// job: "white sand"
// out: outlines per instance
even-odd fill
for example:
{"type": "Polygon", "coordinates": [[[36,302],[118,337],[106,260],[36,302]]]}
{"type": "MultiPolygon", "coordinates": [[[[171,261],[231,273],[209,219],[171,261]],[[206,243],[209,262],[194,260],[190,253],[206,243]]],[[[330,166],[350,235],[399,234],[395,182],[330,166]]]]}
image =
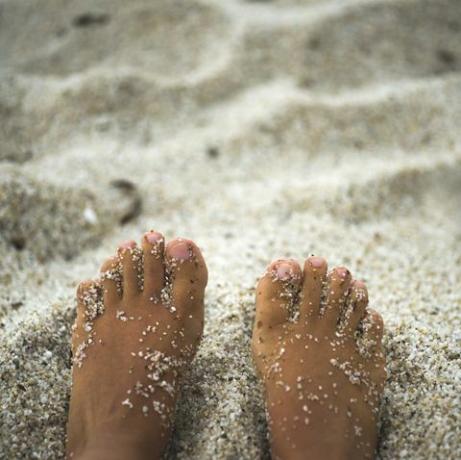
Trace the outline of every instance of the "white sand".
{"type": "Polygon", "coordinates": [[[461,2],[457,0],[364,0],[188,1],[127,1],[2,0],[0,10],[0,459],[62,458],[69,391],[69,331],[73,318],[73,294],[79,280],[93,276],[102,260],[113,252],[118,242],[154,228],[172,236],[192,237],[203,250],[210,270],[205,337],[179,405],[171,457],[185,459],[251,459],[268,457],[262,404],[248,354],[255,280],[270,260],[284,255],[301,259],[313,253],[327,257],[331,264],[344,264],[368,283],[372,305],[383,314],[387,328],[385,339],[390,374],[384,399],[380,459],[457,459],[461,457],[461,335],[461,193],[461,2]],[[110,182],[122,179],[136,185],[134,191],[123,182],[115,186],[110,182]]]}

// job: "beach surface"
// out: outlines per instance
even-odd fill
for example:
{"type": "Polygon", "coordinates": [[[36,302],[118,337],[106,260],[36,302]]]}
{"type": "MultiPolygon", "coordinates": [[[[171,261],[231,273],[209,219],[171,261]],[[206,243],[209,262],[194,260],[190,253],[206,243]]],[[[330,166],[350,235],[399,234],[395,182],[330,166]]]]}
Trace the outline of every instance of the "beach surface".
{"type": "Polygon", "coordinates": [[[78,281],[96,276],[100,264],[124,239],[138,239],[149,229],[193,239],[203,251],[209,270],[204,341],[183,386],[169,458],[193,460],[269,458],[262,399],[252,365],[249,347],[254,310],[254,283],[270,261],[281,256],[302,260],[312,254],[326,257],[331,265],[345,265],[368,285],[371,303],[384,316],[388,376],[383,403],[379,459],[460,459],[461,453],[461,2],[457,0],[275,0],[271,1],[87,0],[0,0],[0,459],[63,459],[70,384],[70,330],[75,314],[74,294],[78,281]]]}

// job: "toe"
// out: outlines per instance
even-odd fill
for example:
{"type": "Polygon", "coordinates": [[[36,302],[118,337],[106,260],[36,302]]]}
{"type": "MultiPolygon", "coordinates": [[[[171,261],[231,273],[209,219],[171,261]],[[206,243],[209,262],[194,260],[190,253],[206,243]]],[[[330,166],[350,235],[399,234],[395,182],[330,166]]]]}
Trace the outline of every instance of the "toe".
{"type": "Polygon", "coordinates": [[[320,257],[313,257],[308,258],[305,262],[304,267],[304,276],[300,307],[300,318],[310,320],[317,318],[320,310],[321,295],[326,280],[327,266],[326,260],[320,257]]]}
{"type": "Polygon", "coordinates": [[[329,273],[327,283],[326,303],[323,309],[323,320],[326,326],[330,329],[336,328],[340,315],[344,308],[351,282],[351,275],[348,269],[344,267],[336,267],[329,273]]]}
{"type": "Polygon", "coordinates": [[[290,311],[297,297],[301,283],[302,275],[301,269],[299,265],[296,261],[287,259],[282,259],[274,262],[269,266],[265,274],[260,280],[257,287],[256,302],[255,333],[273,328],[288,321],[290,315],[290,311]]]}
{"type": "Polygon", "coordinates": [[[204,293],[208,277],[206,264],[200,250],[193,241],[187,239],[177,238],[168,243],[165,251],[167,270],[167,281],[170,297],[170,309],[180,317],[195,317],[203,321],[203,309],[204,293]]]}
{"type": "Polygon", "coordinates": [[[360,322],[364,317],[366,308],[368,304],[368,293],[366,285],[363,281],[355,280],[351,282],[351,286],[344,317],[344,325],[345,329],[349,334],[353,334],[356,330],[360,322]]]}
{"type": "Polygon", "coordinates": [[[73,342],[81,340],[83,336],[85,336],[84,326],[87,321],[95,319],[98,313],[98,303],[100,296],[100,288],[97,282],[93,280],[85,280],[80,283],[77,288],[77,314],[73,329],[73,342]]]}
{"type": "Polygon", "coordinates": [[[164,238],[162,234],[154,231],[150,231],[144,235],[142,245],[144,256],[144,296],[157,304],[160,300],[161,292],[164,286],[165,280],[164,255],[164,238]]]}
{"type": "Polygon", "coordinates": [[[139,293],[140,265],[142,253],[137,247],[136,243],[132,239],[119,245],[118,250],[118,256],[122,263],[123,281],[123,298],[128,300],[134,297],[139,293]]]}
{"type": "Polygon", "coordinates": [[[98,282],[92,279],[83,281],[78,285],[77,290],[77,311],[78,315],[88,316],[89,310],[93,303],[98,301],[100,294],[100,286],[98,282]]]}
{"type": "Polygon", "coordinates": [[[76,299],[77,297],[77,323],[81,324],[85,315],[86,308],[88,303],[88,299],[92,294],[96,288],[94,280],[86,280],[81,282],[80,282],[77,288],[76,299]]]}
{"type": "Polygon", "coordinates": [[[91,292],[95,287],[95,281],[90,279],[80,282],[77,288],[77,300],[79,307],[84,306],[86,298],[89,292],[91,292]]]}
{"type": "Polygon", "coordinates": [[[121,278],[120,269],[120,260],[115,256],[107,259],[102,265],[100,270],[103,290],[103,294],[104,304],[107,309],[115,305],[120,301],[121,297],[119,290],[119,286],[121,278]]]}
{"type": "Polygon", "coordinates": [[[384,331],[384,324],[382,316],[375,310],[367,307],[365,315],[362,322],[363,328],[363,342],[365,346],[369,351],[373,355],[377,353],[381,350],[383,333],[384,331]]]}

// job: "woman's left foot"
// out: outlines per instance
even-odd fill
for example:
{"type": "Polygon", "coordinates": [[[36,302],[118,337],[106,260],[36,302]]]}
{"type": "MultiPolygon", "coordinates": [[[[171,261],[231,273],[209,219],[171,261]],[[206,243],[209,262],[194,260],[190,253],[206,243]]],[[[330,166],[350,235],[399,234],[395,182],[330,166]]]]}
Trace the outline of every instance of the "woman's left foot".
{"type": "Polygon", "coordinates": [[[372,459],[376,447],[379,406],[386,374],[382,344],[383,322],[379,313],[367,308],[368,296],[364,282],[353,280],[349,271],[343,267],[335,268],[327,275],[327,261],[318,257],[311,257],[304,263],[304,270],[293,260],[280,260],[271,264],[257,286],[256,315],[252,343],[254,360],[264,385],[273,459],[304,459],[321,460],[372,459]]]}
{"type": "Polygon", "coordinates": [[[191,240],[175,239],[165,247],[163,235],[153,231],[145,234],[140,248],[133,240],[120,245],[116,255],[102,265],[100,279],[80,283],[77,293],[78,306],[72,341],[73,356],[72,387],[67,434],[67,458],[104,460],[158,458],[162,456],[169,440],[179,381],[186,367],[193,359],[202,335],[204,320],[204,292],[207,282],[207,267],[198,247],[191,240]]]}

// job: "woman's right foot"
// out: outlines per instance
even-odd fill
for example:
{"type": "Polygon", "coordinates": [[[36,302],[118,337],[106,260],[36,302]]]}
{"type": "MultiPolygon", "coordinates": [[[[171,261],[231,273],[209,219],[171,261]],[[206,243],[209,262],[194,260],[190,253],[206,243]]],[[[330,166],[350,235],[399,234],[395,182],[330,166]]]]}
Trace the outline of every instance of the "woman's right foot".
{"type": "Polygon", "coordinates": [[[141,248],[132,241],[120,245],[116,256],[104,262],[100,279],[80,283],[77,294],[78,306],[72,341],[73,355],[72,387],[67,435],[67,458],[92,460],[151,459],[161,458],[168,443],[172,427],[172,420],[180,380],[185,368],[193,359],[202,335],[204,316],[204,292],[207,281],[207,269],[199,248],[191,240],[175,239],[165,247],[163,236],[155,231],[144,235],[141,248]]]}
{"type": "Polygon", "coordinates": [[[367,308],[368,296],[364,282],[353,280],[349,271],[344,268],[335,268],[327,275],[327,261],[318,257],[311,257],[305,261],[304,272],[294,260],[280,260],[271,264],[257,286],[256,313],[252,343],[254,361],[265,388],[268,425],[270,433],[272,459],[311,459],[315,460],[364,459],[373,458],[377,443],[379,408],[386,375],[382,344],[383,322],[379,313],[367,308]]]}

